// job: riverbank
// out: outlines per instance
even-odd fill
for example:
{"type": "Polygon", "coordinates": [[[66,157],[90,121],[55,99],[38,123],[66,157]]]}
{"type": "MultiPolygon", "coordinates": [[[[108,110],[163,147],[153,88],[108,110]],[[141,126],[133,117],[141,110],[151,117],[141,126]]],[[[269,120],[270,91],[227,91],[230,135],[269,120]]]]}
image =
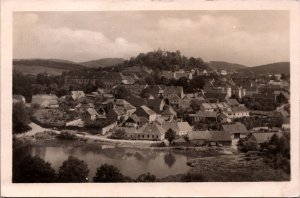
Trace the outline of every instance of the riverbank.
{"type": "Polygon", "coordinates": [[[231,147],[213,147],[203,146],[199,147],[175,146],[164,146],[159,142],[155,142],[153,143],[149,141],[145,142],[137,141],[108,141],[100,139],[94,138],[90,138],[89,136],[77,134],[77,140],[63,140],[58,137],[59,133],[56,131],[44,131],[35,134],[34,136],[22,136],[17,138],[24,141],[25,141],[33,146],[40,146],[63,147],[71,147],[75,148],[79,147],[83,147],[91,149],[96,150],[102,149],[103,147],[120,148],[127,148],[142,149],[157,151],[171,151],[177,154],[181,154],[190,157],[204,157],[224,155],[231,155],[236,153],[237,151],[231,147]]]}
{"type": "Polygon", "coordinates": [[[285,173],[282,169],[274,169],[265,163],[263,157],[258,157],[250,158],[243,154],[236,154],[234,155],[225,155],[214,157],[208,157],[193,159],[188,160],[188,164],[193,167],[186,173],[174,175],[159,179],[160,182],[247,182],[270,181],[290,181],[290,174],[285,173]]]}

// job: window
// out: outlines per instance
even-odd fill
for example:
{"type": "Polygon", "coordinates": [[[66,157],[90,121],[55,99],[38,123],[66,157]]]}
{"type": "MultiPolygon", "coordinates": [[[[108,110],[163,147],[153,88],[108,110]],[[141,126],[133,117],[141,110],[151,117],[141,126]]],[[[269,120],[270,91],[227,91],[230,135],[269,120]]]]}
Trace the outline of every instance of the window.
{"type": "Polygon", "coordinates": [[[152,138],[154,138],[154,135],[152,135],[152,138]]]}
{"type": "Polygon", "coordinates": [[[149,135],[147,135],[147,138],[149,138],[149,135]]]}

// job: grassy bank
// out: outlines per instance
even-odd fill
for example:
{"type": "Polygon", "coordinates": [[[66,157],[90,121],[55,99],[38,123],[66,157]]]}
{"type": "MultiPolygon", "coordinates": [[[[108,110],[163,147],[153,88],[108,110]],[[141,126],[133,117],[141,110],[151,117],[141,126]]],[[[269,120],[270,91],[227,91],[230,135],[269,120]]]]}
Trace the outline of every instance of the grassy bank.
{"type": "Polygon", "coordinates": [[[208,157],[195,159],[191,159],[188,163],[194,167],[190,169],[190,171],[185,174],[181,174],[173,176],[169,176],[159,180],[162,182],[240,182],[275,181],[289,181],[291,176],[280,169],[274,169],[264,162],[264,158],[262,157],[253,158],[253,159],[246,158],[244,154],[236,154],[238,155],[233,155],[213,157],[208,157]]]}

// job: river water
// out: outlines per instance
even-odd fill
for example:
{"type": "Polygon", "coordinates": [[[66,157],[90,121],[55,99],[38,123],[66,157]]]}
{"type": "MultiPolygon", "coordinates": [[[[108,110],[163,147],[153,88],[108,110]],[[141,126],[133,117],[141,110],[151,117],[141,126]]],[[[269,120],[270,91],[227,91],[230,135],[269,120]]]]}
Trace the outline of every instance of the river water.
{"type": "Polygon", "coordinates": [[[92,181],[92,179],[95,175],[97,168],[103,164],[106,163],[116,166],[120,170],[123,175],[133,178],[137,178],[141,174],[149,172],[159,178],[165,177],[169,175],[175,175],[181,173],[186,173],[190,168],[186,165],[187,159],[186,155],[176,154],[171,151],[146,149],[128,148],[124,148],[108,146],[103,145],[102,148],[97,149],[93,149],[82,147],[62,147],[40,146],[33,147],[30,152],[32,156],[36,155],[50,163],[53,168],[57,171],[62,164],[64,160],[68,159],[69,156],[73,156],[86,162],[90,170],[89,176],[89,180],[92,181]]]}

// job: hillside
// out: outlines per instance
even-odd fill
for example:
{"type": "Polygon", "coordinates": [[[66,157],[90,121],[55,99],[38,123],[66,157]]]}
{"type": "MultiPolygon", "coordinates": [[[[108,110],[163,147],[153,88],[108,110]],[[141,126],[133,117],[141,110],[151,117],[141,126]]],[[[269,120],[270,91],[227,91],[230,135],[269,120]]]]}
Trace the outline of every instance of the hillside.
{"type": "Polygon", "coordinates": [[[118,64],[120,64],[124,62],[124,59],[120,58],[102,58],[104,59],[99,59],[85,62],[81,62],[77,64],[79,64],[87,67],[93,68],[102,67],[109,67],[114,66],[118,64]]]}
{"type": "Polygon", "coordinates": [[[278,73],[282,73],[289,74],[290,72],[290,63],[288,62],[277,62],[279,63],[274,63],[263,65],[253,67],[249,67],[242,69],[238,70],[238,72],[251,72],[256,74],[260,74],[273,73],[273,74],[278,73]]]}
{"type": "Polygon", "coordinates": [[[219,70],[235,71],[248,67],[240,64],[224,62],[225,61],[210,61],[208,64],[208,66],[212,68],[212,69],[219,70]]]}
{"type": "Polygon", "coordinates": [[[53,75],[58,75],[65,71],[84,69],[85,67],[79,64],[64,60],[52,59],[16,59],[14,60],[13,61],[13,69],[20,71],[27,74],[32,74],[34,75],[39,73],[46,72],[53,75]]]}

